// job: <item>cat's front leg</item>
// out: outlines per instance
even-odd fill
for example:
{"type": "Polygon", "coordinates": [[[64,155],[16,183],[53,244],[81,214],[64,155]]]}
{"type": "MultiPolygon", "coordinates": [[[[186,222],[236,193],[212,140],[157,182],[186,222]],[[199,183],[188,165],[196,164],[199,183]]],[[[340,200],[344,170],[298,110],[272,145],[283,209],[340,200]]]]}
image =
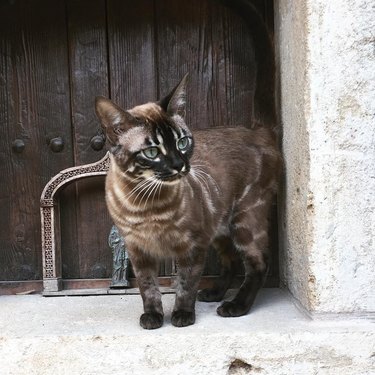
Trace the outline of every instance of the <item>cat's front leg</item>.
{"type": "Polygon", "coordinates": [[[186,256],[177,257],[178,273],[175,303],[171,318],[172,324],[177,327],[182,327],[194,324],[195,320],[195,305],[198,288],[204,264],[205,256],[205,251],[196,247],[186,256]]]}
{"type": "Polygon", "coordinates": [[[163,324],[163,319],[164,315],[162,306],[161,293],[158,287],[157,277],[158,275],[158,263],[156,259],[143,252],[143,251],[136,247],[128,246],[128,251],[129,255],[137,281],[140,292],[143,300],[144,312],[140,318],[140,325],[146,329],[155,329],[161,327],[163,324]]]}

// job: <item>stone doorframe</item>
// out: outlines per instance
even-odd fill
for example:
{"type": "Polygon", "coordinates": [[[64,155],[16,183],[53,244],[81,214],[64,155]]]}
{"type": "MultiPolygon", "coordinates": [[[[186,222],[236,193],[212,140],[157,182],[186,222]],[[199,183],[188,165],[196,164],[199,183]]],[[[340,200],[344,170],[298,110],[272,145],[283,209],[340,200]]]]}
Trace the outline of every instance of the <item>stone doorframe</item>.
{"type": "Polygon", "coordinates": [[[285,167],[283,190],[280,194],[280,213],[279,228],[281,228],[280,275],[281,282],[308,312],[315,316],[331,314],[345,314],[365,316],[375,313],[375,103],[375,9],[373,0],[274,0],[275,40],[276,61],[278,82],[279,116],[283,134],[282,144],[285,167]]]}
{"type": "Polygon", "coordinates": [[[41,224],[42,249],[43,265],[43,287],[45,292],[56,292],[62,290],[61,244],[59,205],[57,194],[62,188],[74,181],[85,178],[97,176],[106,176],[110,164],[109,151],[103,158],[97,162],[80,166],[73,167],[63,170],[56,175],[47,183],[42,192],[40,202],[41,224]]]}

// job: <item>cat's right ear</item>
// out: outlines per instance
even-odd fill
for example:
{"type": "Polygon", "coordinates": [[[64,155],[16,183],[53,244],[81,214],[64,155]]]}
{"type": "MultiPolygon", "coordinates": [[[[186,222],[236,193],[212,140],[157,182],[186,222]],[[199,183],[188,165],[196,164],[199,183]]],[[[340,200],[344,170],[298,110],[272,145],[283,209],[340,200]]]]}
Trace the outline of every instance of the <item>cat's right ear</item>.
{"type": "Polygon", "coordinates": [[[168,113],[168,114],[172,116],[176,114],[182,116],[180,117],[185,117],[186,97],[186,88],[188,77],[188,72],[185,75],[174,89],[164,98],[157,103],[168,113]]]}
{"type": "Polygon", "coordinates": [[[119,136],[129,128],[131,124],[132,116],[127,112],[122,109],[110,100],[104,97],[100,96],[95,98],[95,110],[96,114],[100,121],[103,129],[109,142],[113,145],[117,144],[119,136]]]}

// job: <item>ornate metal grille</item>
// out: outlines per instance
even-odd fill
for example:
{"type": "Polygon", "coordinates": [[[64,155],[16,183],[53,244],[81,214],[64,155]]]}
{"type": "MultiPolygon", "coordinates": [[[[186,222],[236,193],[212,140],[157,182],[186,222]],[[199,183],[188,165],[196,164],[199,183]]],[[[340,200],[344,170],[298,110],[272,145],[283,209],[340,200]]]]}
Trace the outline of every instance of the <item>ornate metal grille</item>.
{"type": "Polygon", "coordinates": [[[42,250],[43,256],[43,286],[45,291],[53,292],[61,290],[62,286],[61,263],[61,243],[60,239],[59,208],[59,203],[56,197],[57,192],[66,185],[76,180],[95,176],[106,175],[109,167],[110,160],[108,152],[102,159],[95,163],[69,168],[60,172],[51,179],[45,186],[41,195],[40,205],[41,219],[42,250]]]}

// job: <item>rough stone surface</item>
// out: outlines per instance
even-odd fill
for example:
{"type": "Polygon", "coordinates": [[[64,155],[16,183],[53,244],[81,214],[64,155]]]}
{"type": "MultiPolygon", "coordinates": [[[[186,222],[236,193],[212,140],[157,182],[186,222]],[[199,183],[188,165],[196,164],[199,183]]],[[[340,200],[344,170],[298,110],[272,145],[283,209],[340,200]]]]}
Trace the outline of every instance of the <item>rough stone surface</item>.
{"type": "Polygon", "coordinates": [[[284,1],[276,2],[276,30],[279,46],[278,58],[280,67],[281,118],[284,129],[283,145],[286,163],[284,230],[284,250],[282,266],[283,280],[296,298],[308,309],[316,314],[341,312],[345,313],[368,314],[375,311],[375,259],[374,255],[375,221],[375,25],[375,2],[368,0],[310,0],[300,2],[284,1]]]}
{"type": "Polygon", "coordinates": [[[315,309],[319,312],[375,312],[375,304],[374,242],[375,236],[375,33],[375,5],[373,1],[356,0],[346,1],[311,1],[310,32],[309,39],[311,64],[310,69],[311,104],[310,131],[310,189],[313,194],[312,203],[314,212],[311,219],[314,230],[311,258],[311,268],[316,280],[312,290],[316,298],[315,309]]]}
{"type": "Polygon", "coordinates": [[[33,375],[118,374],[199,374],[205,375],[244,374],[330,374],[334,375],[373,374],[375,370],[375,327],[373,323],[363,320],[313,321],[299,311],[286,292],[276,289],[261,290],[251,314],[240,318],[221,318],[216,313],[217,303],[197,303],[197,320],[195,325],[184,328],[171,327],[170,318],[174,295],[163,295],[166,319],[163,328],[147,332],[139,327],[138,320],[143,307],[139,295],[117,296],[67,297],[43,297],[39,295],[21,296],[0,296],[0,374],[5,375],[33,375]]]}
{"type": "Polygon", "coordinates": [[[304,1],[276,1],[275,6],[275,42],[280,80],[279,90],[280,96],[279,110],[283,134],[283,150],[285,165],[285,179],[280,201],[282,244],[280,251],[280,274],[281,280],[298,300],[308,309],[310,309],[311,294],[309,281],[311,277],[310,262],[310,224],[308,208],[310,198],[309,185],[308,187],[310,165],[309,150],[309,136],[307,128],[308,119],[310,115],[308,71],[307,20],[307,7],[304,1]]]}

